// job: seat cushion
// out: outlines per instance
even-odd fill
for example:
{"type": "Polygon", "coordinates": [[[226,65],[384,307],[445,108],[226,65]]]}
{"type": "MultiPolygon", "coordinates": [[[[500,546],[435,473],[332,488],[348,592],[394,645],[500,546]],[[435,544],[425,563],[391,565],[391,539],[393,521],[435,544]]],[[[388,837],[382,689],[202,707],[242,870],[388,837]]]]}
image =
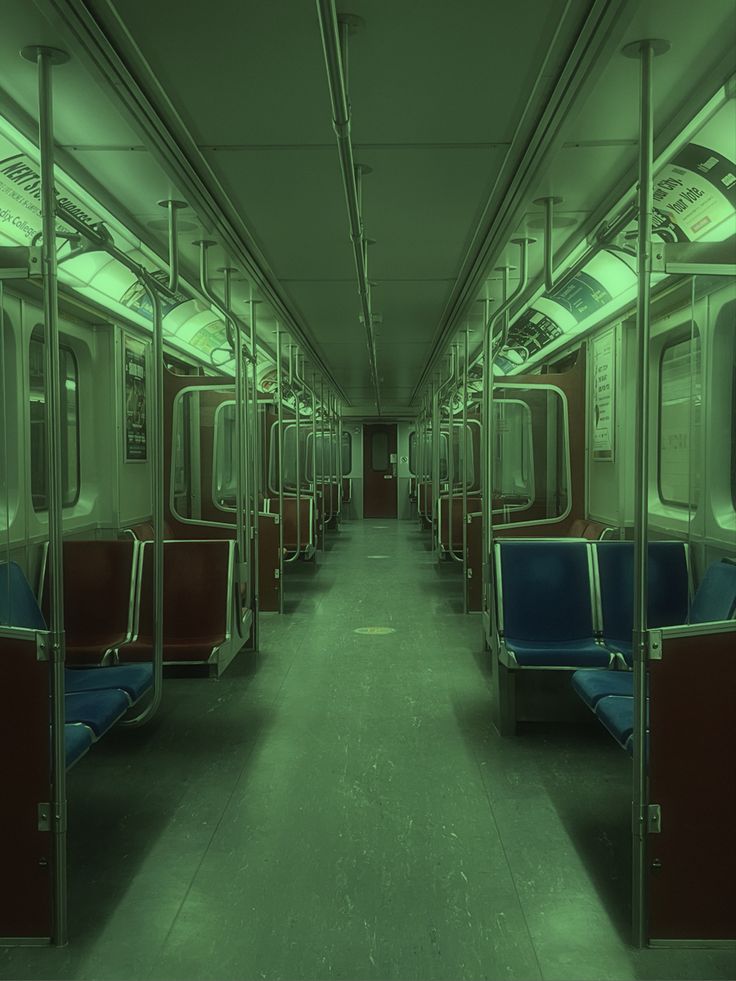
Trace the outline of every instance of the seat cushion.
{"type": "Polygon", "coordinates": [[[82,723],[90,728],[98,739],[113,726],[116,721],[124,715],[130,705],[130,701],[126,693],[118,689],[75,693],[65,695],[65,719],[67,723],[82,723]]]}
{"type": "Polygon", "coordinates": [[[633,673],[620,671],[579,670],[572,675],[572,687],[590,709],[594,709],[600,699],[608,695],[633,696],[633,673]]]}
{"type": "Polygon", "coordinates": [[[627,748],[627,744],[633,733],[634,725],[634,697],[618,695],[608,695],[601,698],[598,702],[595,709],[596,715],[603,724],[623,748],[627,748]]]}
{"type": "Polygon", "coordinates": [[[140,663],[142,664],[127,664],[96,668],[83,669],[67,669],[65,673],[65,686],[67,694],[112,689],[119,689],[125,692],[132,702],[137,702],[153,685],[153,664],[140,663]]]}
{"type": "Polygon", "coordinates": [[[93,737],[92,732],[86,725],[79,723],[67,723],[64,727],[65,750],[66,764],[67,769],[71,768],[88,750],[92,743],[93,737]]]}
{"type": "Polygon", "coordinates": [[[721,560],[709,566],[698,588],[691,608],[688,622],[692,624],[731,619],[736,611],[736,564],[721,560]]]}
{"type": "Polygon", "coordinates": [[[611,653],[593,640],[573,640],[555,643],[542,641],[517,640],[507,637],[505,640],[506,648],[520,667],[598,667],[605,668],[610,666],[612,659],[611,653]]]}

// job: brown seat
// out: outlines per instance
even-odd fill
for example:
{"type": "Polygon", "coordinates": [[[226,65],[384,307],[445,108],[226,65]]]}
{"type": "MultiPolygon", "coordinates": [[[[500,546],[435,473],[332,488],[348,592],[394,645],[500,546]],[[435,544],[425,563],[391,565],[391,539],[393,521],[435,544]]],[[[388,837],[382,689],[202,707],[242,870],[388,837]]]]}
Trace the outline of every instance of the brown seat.
{"type": "MultiPolygon", "coordinates": [[[[453,494],[452,511],[452,543],[454,552],[462,552],[463,534],[463,499],[461,494],[453,494]]],[[[441,528],[440,543],[443,548],[449,549],[448,519],[449,497],[445,496],[440,498],[440,522],[441,528]]],[[[475,493],[467,497],[468,513],[480,511],[480,497],[475,493]]]]}
{"type": "Polygon", "coordinates": [[[603,537],[604,533],[612,529],[601,523],[594,521],[588,521],[583,536],[589,540],[599,540],[603,537]]]}
{"type": "MultiPolygon", "coordinates": [[[[234,543],[227,541],[169,541],[164,544],[164,662],[208,662],[217,649],[229,639],[229,612],[231,608],[233,587],[232,578],[234,543]]],[[[153,655],[154,629],[153,608],[153,546],[147,542],[142,549],[136,639],[120,649],[120,661],[151,660],[153,655]]]]}
{"type": "MultiPolygon", "coordinates": [[[[130,531],[137,540],[142,541],[154,541],[154,534],[153,523],[150,521],[145,521],[131,527],[130,531]]],[[[171,537],[171,530],[168,522],[164,520],[164,538],[167,539],[171,537]]]]}
{"type": "MultiPolygon", "coordinates": [[[[134,578],[138,545],[130,539],[114,540],[65,541],[63,548],[64,608],[67,662],[74,664],[100,664],[105,658],[113,657],[120,645],[130,638],[134,578]]],[[[48,621],[49,601],[49,577],[44,575],[42,602],[44,614],[48,621]]]]}
{"type": "MultiPolygon", "coordinates": [[[[284,495],[283,499],[284,511],[282,518],[283,522],[283,540],[285,549],[290,552],[297,551],[297,545],[296,496],[284,495]]],[[[310,526],[310,513],[314,522],[316,513],[311,496],[302,494],[300,502],[301,506],[300,533],[301,542],[298,551],[305,551],[314,541],[313,530],[310,526]]],[[[279,497],[272,497],[269,508],[270,513],[279,513],[279,497]]]]}

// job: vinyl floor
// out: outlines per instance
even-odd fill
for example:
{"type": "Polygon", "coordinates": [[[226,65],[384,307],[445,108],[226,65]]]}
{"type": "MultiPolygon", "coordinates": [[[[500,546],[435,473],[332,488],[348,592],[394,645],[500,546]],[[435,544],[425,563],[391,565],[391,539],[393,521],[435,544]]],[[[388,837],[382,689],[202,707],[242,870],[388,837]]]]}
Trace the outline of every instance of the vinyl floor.
{"type": "Polygon", "coordinates": [[[0,950],[0,978],[89,979],[566,979],[699,979],[736,977],[736,953],[726,950],[633,950],[629,943],[630,761],[592,719],[586,724],[527,724],[513,740],[498,737],[489,719],[489,675],[478,617],[462,615],[458,569],[434,561],[425,535],[411,522],[373,520],[345,523],[314,563],[299,563],[285,578],[288,616],[263,616],[260,653],[241,652],[221,679],[168,678],[161,713],[148,728],[112,732],[70,774],[69,895],[70,941],[66,948],[0,950]]]}

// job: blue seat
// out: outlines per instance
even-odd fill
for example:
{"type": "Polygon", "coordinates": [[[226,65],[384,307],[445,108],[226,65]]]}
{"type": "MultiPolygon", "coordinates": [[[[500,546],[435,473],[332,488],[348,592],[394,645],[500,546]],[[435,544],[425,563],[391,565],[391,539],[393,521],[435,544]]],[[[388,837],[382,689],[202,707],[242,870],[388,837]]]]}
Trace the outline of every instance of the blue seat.
{"type": "Polygon", "coordinates": [[[88,750],[92,744],[93,736],[92,732],[88,726],[80,723],[66,723],[64,727],[66,767],[68,769],[72,767],[88,750]]]}
{"type": "Polygon", "coordinates": [[[733,619],[736,612],[736,563],[723,560],[711,564],[706,571],[699,585],[691,607],[688,622],[694,624],[733,619]]]}
{"type": "Polygon", "coordinates": [[[65,672],[65,689],[67,694],[119,689],[127,694],[132,704],[137,702],[153,685],[153,665],[149,663],[140,663],[91,668],[67,668],[65,672]]]}
{"type": "Polygon", "coordinates": [[[606,695],[598,701],[595,708],[595,713],[598,718],[616,740],[621,747],[630,751],[630,746],[633,741],[634,717],[634,700],[632,696],[616,695],[606,695]]]}
{"type": "MultiPolygon", "coordinates": [[[[712,564],[707,570],[700,583],[690,610],[689,623],[701,623],[731,619],[736,609],[736,564],[724,560],[712,564]]],[[[607,672],[580,670],[573,673],[572,684],[574,689],[589,708],[594,709],[599,700],[608,695],[633,695],[633,679],[631,673],[611,671],[607,672]]]]}
{"type": "Polygon", "coordinates": [[[0,624],[6,626],[12,626],[35,630],[46,630],[47,626],[39,608],[36,598],[19,566],[14,562],[0,563],[0,624]]]}
{"type": "Polygon", "coordinates": [[[568,540],[526,541],[509,540],[497,543],[499,605],[504,645],[511,666],[543,668],[608,667],[612,661],[611,653],[595,641],[593,620],[590,569],[587,543],[568,540]]]}
{"type": "Polygon", "coordinates": [[[600,699],[609,695],[633,697],[633,673],[621,671],[578,670],[572,676],[572,687],[588,707],[594,710],[600,699]]]}
{"type": "Polygon", "coordinates": [[[130,699],[124,691],[117,689],[105,689],[107,690],[75,693],[65,695],[65,722],[70,723],[82,723],[90,728],[97,740],[102,736],[123,716],[130,706],[130,699]]]}
{"type": "MultiPolygon", "coordinates": [[[[621,654],[629,665],[632,661],[634,542],[605,541],[594,543],[597,560],[600,591],[603,641],[610,650],[621,654]]],[[[686,548],[683,542],[650,542],[648,548],[648,599],[647,622],[650,629],[686,622],[689,597],[689,579],[686,548]]]]}

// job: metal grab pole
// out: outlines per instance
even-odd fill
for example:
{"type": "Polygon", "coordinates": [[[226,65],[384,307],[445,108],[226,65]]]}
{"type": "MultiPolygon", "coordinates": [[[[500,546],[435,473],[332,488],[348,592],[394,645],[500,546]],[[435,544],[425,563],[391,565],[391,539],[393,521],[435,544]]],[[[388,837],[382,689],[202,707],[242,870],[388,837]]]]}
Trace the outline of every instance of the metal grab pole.
{"type": "Polygon", "coordinates": [[[316,418],[317,414],[317,400],[314,382],[315,380],[313,375],[313,382],[311,394],[312,399],[311,403],[312,411],[312,472],[311,491],[315,508],[317,503],[317,422],[316,418]]]}
{"type": "Polygon", "coordinates": [[[150,299],[153,315],[153,352],[154,370],[152,374],[153,386],[153,419],[151,463],[152,472],[151,481],[153,529],[153,684],[151,700],[140,714],[123,722],[126,727],[137,727],[148,721],[156,712],[161,702],[163,686],[164,608],[164,498],[164,446],[163,317],[161,299],[155,281],[144,275],[139,279],[150,299]]]}
{"type": "Polygon", "coordinates": [[[342,516],[343,494],[343,482],[344,478],[343,471],[343,440],[341,407],[336,398],[335,403],[337,438],[337,459],[338,481],[338,508],[337,512],[338,520],[338,528],[342,516]]]}
{"type": "Polygon", "coordinates": [[[487,421],[486,486],[489,499],[483,510],[487,515],[484,566],[486,579],[484,589],[489,620],[491,638],[495,637],[495,613],[492,591],[494,579],[493,568],[493,475],[495,427],[493,404],[494,367],[496,354],[505,344],[510,326],[509,312],[512,305],[526,288],[528,277],[528,246],[536,240],[525,237],[511,240],[518,246],[520,254],[520,276],[518,286],[509,297],[508,292],[509,267],[503,267],[503,301],[500,307],[487,323],[485,330],[485,348],[488,368],[486,376],[487,388],[485,395],[487,402],[487,421]],[[494,345],[493,328],[495,323],[504,316],[504,325],[500,342],[494,345]]]}
{"type": "Polygon", "coordinates": [[[259,519],[261,491],[260,452],[260,424],[258,402],[256,301],[253,295],[253,288],[251,283],[249,301],[252,378],[253,398],[253,418],[251,444],[253,498],[252,503],[252,536],[253,548],[251,556],[253,589],[252,596],[253,625],[252,627],[253,649],[257,651],[259,647],[259,622],[260,600],[259,577],[260,560],[259,553],[259,519]]]}
{"type": "Polygon", "coordinates": [[[534,200],[533,203],[544,206],[545,211],[544,220],[544,267],[545,289],[550,293],[554,288],[553,257],[553,211],[554,205],[561,203],[563,198],[555,196],[546,196],[534,200]]]}
{"type": "Polygon", "coordinates": [[[289,352],[289,383],[294,396],[295,425],[296,463],[296,546],[294,555],[284,561],[289,562],[294,562],[298,559],[301,552],[301,501],[300,478],[299,429],[299,399],[297,387],[293,385],[294,377],[293,357],[295,346],[290,343],[289,352]]]}
{"type": "Polygon", "coordinates": [[[649,365],[651,242],[653,202],[653,125],[652,70],[653,57],[668,50],[669,44],[663,41],[646,39],[634,42],[623,49],[624,55],[640,60],[640,104],[637,271],[638,279],[637,314],[634,534],[633,665],[634,699],[634,732],[632,810],[633,854],[632,926],[634,944],[641,948],[647,940],[646,876],[647,847],[647,770],[646,747],[647,713],[647,593],[649,453],[649,365]]]}
{"type": "Polygon", "coordinates": [[[324,383],[321,377],[320,383],[321,447],[320,473],[321,489],[320,518],[320,547],[323,552],[325,549],[325,447],[326,440],[324,396],[324,383]]]}
{"type": "Polygon", "coordinates": [[[284,611],[284,581],[283,577],[284,551],[284,502],[283,479],[283,421],[281,345],[281,338],[282,332],[277,323],[276,336],[276,374],[277,396],[277,436],[278,470],[279,529],[279,611],[282,615],[284,611]]]}
{"type": "Polygon", "coordinates": [[[63,504],[61,437],[61,394],[55,209],[52,66],[69,60],[65,52],[42,46],[23,49],[23,56],[37,64],[38,86],[42,237],[43,293],[45,329],[46,421],[47,445],[47,493],[49,540],[50,600],[49,604],[51,724],[51,815],[53,838],[53,869],[52,940],[58,947],[67,943],[67,818],[65,736],[65,653],[62,508],[63,504]]]}
{"type": "Polygon", "coordinates": [[[463,612],[468,613],[467,573],[468,569],[468,438],[468,388],[469,328],[465,327],[464,336],[463,406],[462,424],[463,428],[463,516],[462,520],[463,602],[463,612]]]}
{"type": "MultiPolygon", "coordinates": [[[[463,559],[454,551],[453,542],[453,515],[455,480],[454,448],[455,438],[454,398],[459,388],[459,347],[456,343],[454,347],[454,365],[453,378],[454,384],[449,397],[449,405],[448,476],[448,549],[451,559],[462,563],[463,559]]],[[[460,442],[458,438],[458,451],[460,448],[460,442]]]]}
{"type": "MultiPolygon", "coordinates": [[[[243,420],[242,351],[242,335],[237,326],[234,333],[235,355],[235,428],[236,454],[236,499],[235,503],[236,517],[236,537],[239,572],[246,559],[246,547],[244,527],[243,472],[243,420]]],[[[231,294],[231,275],[233,270],[226,266],[223,270],[224,282],[224,301],[227,309],[230,310],[231,294]]]]}

